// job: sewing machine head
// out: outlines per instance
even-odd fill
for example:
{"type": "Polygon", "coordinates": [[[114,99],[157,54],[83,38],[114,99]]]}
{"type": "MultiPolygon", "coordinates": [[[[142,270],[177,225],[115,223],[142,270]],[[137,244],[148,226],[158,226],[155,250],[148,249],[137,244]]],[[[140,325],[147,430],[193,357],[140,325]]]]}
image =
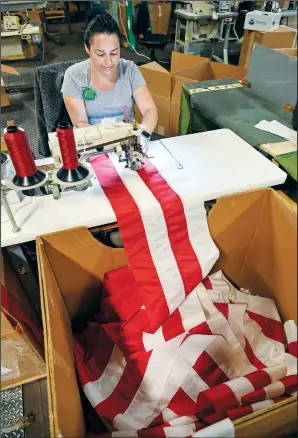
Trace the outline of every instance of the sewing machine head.
{"type": "MultiPolygon", "coordinates": [[[[142,165],[146,154],[139,140],[142,132],[142,126],[135,123],[116,122],[115,120],[108,119],[99,124],[81,128],[74,128],[73,131],[77,152],[80,156],[80,160],[85,159],[86,162],[90,156],[106,153],[116,152],[121,162],[125,162],[127,167],[133,170],[138,170],[142,165]]],[[[49,140],[49,146],[53,157],[56,164],[60,164],[62,161],[60,148],[57,133],[53,132],[48,134],[49,140]]]]}

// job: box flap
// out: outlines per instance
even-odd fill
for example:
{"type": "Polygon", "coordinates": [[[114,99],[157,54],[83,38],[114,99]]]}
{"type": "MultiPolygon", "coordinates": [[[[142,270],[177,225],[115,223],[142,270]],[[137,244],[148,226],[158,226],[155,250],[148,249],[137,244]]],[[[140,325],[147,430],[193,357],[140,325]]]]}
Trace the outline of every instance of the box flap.
{"type": "Polygon", "coordinates": [[[141,71],[142,70],[147,70],[163,72],[164,73],[169,74],[169,73],[166,69],[156,62],[152,62],[145,64],[139,67],[141,71]]]}
{"type": "Polygon", "coordinates": [[[220,252],[220,258],[213,271],[220,268],[238,285],[244,288],[250,289],[252,293],[271,298],[275,300],[283,321],[293,319],[297,322],[297,215],[282,198],[272,188],[259,191],[220,199],[210,213],[208,219],[211,234],[220,252]]]}
{"type": "Polygon", "coordinates": [[[196,82],[199,81],[203,81],[207,79],[207,72],[208,64],[209,60],[203,60],[202,62],[187,69],[177,72],[172,78],[172,86],[173,90],[172,95],[172,102],[177,105],[180,105],[182,85],[186,83],[196,82]]]}
{"type": "Polygon", "coordinates": [[[106,246],[95,240],[87,228],[81,227],[73,229],[41,236],[41,242],[54,273],[57,284],[63,295],[63,299],[67,310],[72,320],[81,319],[85,320],[93,314],[94,305],[100,304],[100,288],[104,273],[110,270],[127,265],[127,258],[123,249],[111,248],[106,246]]]}
{"type": "Polygon", "coordinates": [[[210,61],[209,64],[208,75],[207,79],[219,79],[234,78],[239,80],[243,80],[246,76],[248,70],[243,67],[242,67],[231,65],[210,61]]]}
{"type": "Polygon", "coordinates": [[[171,68],[170,70],[172,74],[174,74],[178,72],[189,68],[195,65],[197,65],[205,61],[209,61],[209,59],[207,58],[201,57],[197,55],[191,55],[178,52],[172,52],[171,61],[171,68]]]}
{"type": "Polygon", "coordinates": [[[165,97],[170,98],[171,96],[171,74],[165,69],[156,62],[152,62],[144,65],[139,68],[142,74],[151,93],[156,95],[165,97]]]}

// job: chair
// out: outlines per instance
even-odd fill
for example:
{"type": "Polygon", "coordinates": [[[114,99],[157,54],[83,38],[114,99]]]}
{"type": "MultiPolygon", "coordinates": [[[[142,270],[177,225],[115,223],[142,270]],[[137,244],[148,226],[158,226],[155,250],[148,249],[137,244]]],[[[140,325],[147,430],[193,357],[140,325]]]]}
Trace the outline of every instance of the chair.
{"type": "Polygon", "coordinates": [[[147,2],[141,2],[135,6],[133,12],[132,29],[138,43],[143,46],[150,50],[150,61],[157,61],[155,54],[155,50],[158,49],[164,50],[169,41],[168,35],[160,34],[152,34],[150,27],[150,23],[149,12],[147,2]]]}

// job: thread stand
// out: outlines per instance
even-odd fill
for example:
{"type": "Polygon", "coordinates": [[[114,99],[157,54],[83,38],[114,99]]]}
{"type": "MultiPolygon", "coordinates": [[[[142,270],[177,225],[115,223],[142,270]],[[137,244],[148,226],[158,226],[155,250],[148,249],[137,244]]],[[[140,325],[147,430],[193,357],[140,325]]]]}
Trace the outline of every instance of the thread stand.
{"type": "Polygon", "coordinates": [[[7,195],[10,190],[11,189],[9,189],[1,183],[1,200],[8,217],[12,225],[12,231],[15,233],[20,231],[20,227],[17,224],[14,217],[7,200],[7,195]]]}

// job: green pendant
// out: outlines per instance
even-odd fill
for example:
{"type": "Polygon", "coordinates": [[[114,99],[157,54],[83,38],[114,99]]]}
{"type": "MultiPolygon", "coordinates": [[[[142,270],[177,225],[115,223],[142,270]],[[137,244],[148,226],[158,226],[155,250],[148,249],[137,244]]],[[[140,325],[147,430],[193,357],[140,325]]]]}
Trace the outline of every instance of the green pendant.
{"type": "Polygon", "coordinates": [[[96,96],[96,92],[93,90],[89,88],[84,88],[83,92],[83,96],[84,100],[95,100],[96,96]]]}

